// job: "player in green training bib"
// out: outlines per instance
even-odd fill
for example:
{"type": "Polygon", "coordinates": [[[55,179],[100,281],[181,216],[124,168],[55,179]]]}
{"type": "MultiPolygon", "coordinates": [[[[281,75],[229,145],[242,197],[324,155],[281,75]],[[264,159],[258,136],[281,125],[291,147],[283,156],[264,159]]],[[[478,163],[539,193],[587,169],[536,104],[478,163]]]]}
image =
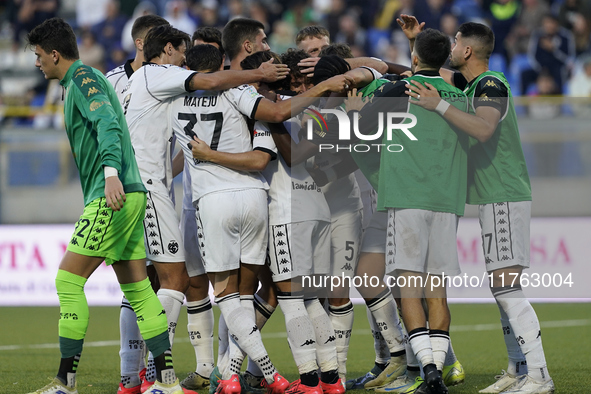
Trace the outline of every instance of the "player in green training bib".
{"type": "Polygon", "coordinates": [[[100,72],[83,64],[79,59],[76,37],[70,26],[61,19],[53,17],[36,27],[26,36],[37,57],[35,65],[44,73],[47,79],[58,79],[65,90],[64,110],[66,129],[73,155],[80,175],[85,207],[59,268],[56,278],[56,287],[60,303],[59,337],[61,360],[56,378],[36,394],[77,394],[76,373],[89,320],[89,311],[84,292],[84,285],[90,276],[103,261],[113,266],[123,292],[138,316],[138,326],[148,347],[157,357],[155,358],[158,380],[146,393],[183,394],[172,366],[166,316],[161,304],[152,289],[146,275],[142,225],[146,204],[146,189],[141,181],[123,112],[112,87],[100,72]]]}
{"type": "MultiPolygon", "coordinates": [[[[516,116],[509,84],[503,74],[488,70],[488,62],[494,46],[494,35],[491,29],[484,25],[476,23],[464,23],[458,28],[449,64],[460,72],[454,73],[448,70],[442,70],[442,77],[465,91],[470,101],[470,114],[458,111],[439,99],[439,94],[428,84],[412,86],[409,94],[417,99],[413,103],[430,110],[434,110],[451,123],[470,135],[469,167],[467,203],[478,204],[486,268],[494,274],[491,289],[499,308],[509,360],[507,371],[493,384],[480,391],[484,393],[539,394],[554,393],[555,387],[548,371],[542,344],[539,321],[532,306],[525,297],[520,286],[506,286],[502,278],[521,274],[523,268],[529,267],[529,248],[531,208],[531,189],[525,161],[521,146],[516,116]]],[[[406,17],[407,26],[403,28],[412,45],[413,36],[422,29],[414,17],[406,17]]]]}

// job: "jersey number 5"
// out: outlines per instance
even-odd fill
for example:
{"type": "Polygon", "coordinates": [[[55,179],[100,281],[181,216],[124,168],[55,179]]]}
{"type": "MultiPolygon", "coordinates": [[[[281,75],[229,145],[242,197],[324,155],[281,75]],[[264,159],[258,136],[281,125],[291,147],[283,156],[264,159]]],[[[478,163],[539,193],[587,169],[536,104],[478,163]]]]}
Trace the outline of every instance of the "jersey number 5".
{"type": "MultiPolygon", "coordinates": [[[[210,143],[210,149],[217,150],[219,143],[221,133],[223,124],[223,112],[214,112],[216,113],[201,114],[200,119],[202,121],[215,121],[214,129],[212,139],[210,143]]],[[[178,120],[184,120],[189,122],[184,128],[185,133],[191,140],[195,136],[197,136],[193,129],[197,122],[197,118],[196,114],[190,113],[178,113],[178,120]]]]}

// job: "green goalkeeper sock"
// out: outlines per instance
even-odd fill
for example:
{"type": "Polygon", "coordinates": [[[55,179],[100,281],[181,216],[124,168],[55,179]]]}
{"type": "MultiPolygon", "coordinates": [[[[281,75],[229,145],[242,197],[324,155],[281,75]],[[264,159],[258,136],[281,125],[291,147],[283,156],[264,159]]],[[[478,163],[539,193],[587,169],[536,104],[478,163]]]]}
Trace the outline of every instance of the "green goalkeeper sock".
{"type": "Polygon", "coordinates": [[[120,286],[125,296],[130,303],[137,316],[138,324],[141,334],[148,348],[152,353],[156,357],[162,354],[171,347],[168,335],[168,325],[166,315],[161,303],[152,289],[149,279],[145,278],[143,281],[126,284],[121,284],[120,286]]]}
{"type": "Polygon", "coordinates": [[[60,304],[59,337],[60,349],[62,358],[72,358],[82,352],[83,341],[87,330],[89,318],[89,311],[88,306],[84,292],[84,286],[87,279],[64,270],[58,270],[55,282],[60,304]]]}

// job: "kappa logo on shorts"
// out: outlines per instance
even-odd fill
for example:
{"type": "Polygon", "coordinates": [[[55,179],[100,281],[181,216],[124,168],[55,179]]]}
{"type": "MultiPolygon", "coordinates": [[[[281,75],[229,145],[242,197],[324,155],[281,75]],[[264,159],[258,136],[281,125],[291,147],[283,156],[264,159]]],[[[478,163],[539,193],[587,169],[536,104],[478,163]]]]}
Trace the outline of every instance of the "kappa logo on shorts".
{"type": "Polygon", "coordinates": [[[175,254],[178,252],[179,248],[179,244],[174,240],[171,240],[168,245],[168,249],[170,253],[175,254]]]}

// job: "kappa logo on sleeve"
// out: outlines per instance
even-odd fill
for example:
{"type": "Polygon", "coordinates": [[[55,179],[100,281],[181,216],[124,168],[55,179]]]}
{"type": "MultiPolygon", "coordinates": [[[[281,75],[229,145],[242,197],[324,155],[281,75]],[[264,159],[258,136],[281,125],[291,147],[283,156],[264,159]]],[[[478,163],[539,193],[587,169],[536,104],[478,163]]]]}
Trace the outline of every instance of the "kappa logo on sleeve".
{"type": "Polygon", "coordinates": [[[95,80],[89,77],[85,77],[82,82],[81,85],[82,86],[84,86],[86,84],[96,82],[95,80]]]}
{"type": "Polygon", "coordinates": [[[100,92],[96,87],[93,87],[89,88],[89,89],[87,93],[87,97],[91,96],[92,95],[100,92]]]}

